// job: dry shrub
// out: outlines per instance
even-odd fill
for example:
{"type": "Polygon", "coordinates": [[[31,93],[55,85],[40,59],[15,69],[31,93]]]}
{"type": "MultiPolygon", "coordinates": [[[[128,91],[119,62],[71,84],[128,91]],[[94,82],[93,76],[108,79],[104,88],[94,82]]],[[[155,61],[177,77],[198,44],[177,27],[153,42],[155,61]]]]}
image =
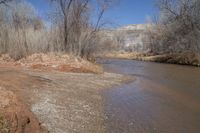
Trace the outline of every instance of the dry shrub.
{"type": "Polygon", "coordinates": [[[13,59],[18,60],[29,55],[36,53],[42,53],[55,52],[66,53],[83,58],[89,60],[93,60],[93,56],[99,49],[99,34],[102,16],[107,9],[110,1],[105,0],[101,1],[98,7],[100,13],[98,16],[97,23],[95,24],[91,23],[90,19],[92,10],[89,7],[92,5],[90,0],[52,0],[54,12],[51,13],[51,26],[45,27],[43,21],[37,14],[34,8],[28,3],[23,0],[18,1],[14,1],[10,0],[9,6],[1,5],[0,6],[0,54],[9,54],[13,59]]]}
{"type": "Polygon", "coordinates": [[[102,69],[100,66],[90,62],[78,57],[70,55],[62,54],[57,54],[53,53],[45,54],[39,53],[41,54],[34,54],[30,56],[23,58],[16,63],[21,64],[19,65],[24,66],[35,69],[44,70],[54,70],[66,72],[76,72],[95,73],[102,73],[102,69]]]}
{"type": "Polygon", "coordinates": [[[151,42],[151,49],[153,52],[162,53],[178,53],[187,52],[200,53],[200,42],[199,44],[200,38],[200,5],[200,1],[198,0],[159,0],[158,6],[160,10],[160,14],[161,14],[159,19],[150,31],[149,33],[149,37],[151,42]]]}

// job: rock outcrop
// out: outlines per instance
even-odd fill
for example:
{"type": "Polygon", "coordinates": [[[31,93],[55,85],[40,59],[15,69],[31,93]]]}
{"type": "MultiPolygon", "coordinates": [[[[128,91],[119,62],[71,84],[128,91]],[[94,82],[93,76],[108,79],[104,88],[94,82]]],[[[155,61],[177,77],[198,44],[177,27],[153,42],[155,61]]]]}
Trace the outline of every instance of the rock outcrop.
{"type": "Polygon", "coordinates": [[[132,24],[134,25],[129,25],[117,28],[118,29],[112,30],[107,30],[103,32],[106,33],[106,37],[114,41],[115,44],[119,45],[121,51],[122,50],[129,51],[142,52],[148,50],[148,35],[147,37],[148,32],[147,32],[149,27],[150,29],[151,25],[149,24],[132,24]]]}

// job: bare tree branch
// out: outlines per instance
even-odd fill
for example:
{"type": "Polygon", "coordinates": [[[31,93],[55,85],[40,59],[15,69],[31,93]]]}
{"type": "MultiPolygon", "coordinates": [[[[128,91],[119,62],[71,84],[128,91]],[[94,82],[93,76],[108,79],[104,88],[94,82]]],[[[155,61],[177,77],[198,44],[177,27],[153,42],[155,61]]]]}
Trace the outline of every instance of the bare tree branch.
{"type": "Polygon", "coordinates": [[[13,1],[11,0],[0,0],[0,5],[3,4],[7,6],[8,6],[7,3],[13,1]]]}

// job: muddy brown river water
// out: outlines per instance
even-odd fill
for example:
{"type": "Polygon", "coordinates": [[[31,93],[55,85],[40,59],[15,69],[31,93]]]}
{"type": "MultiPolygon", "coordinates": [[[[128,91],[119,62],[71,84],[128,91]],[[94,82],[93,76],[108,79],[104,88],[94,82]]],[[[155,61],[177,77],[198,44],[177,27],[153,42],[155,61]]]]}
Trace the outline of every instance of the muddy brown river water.
{"type": "Polygon", "coordinates": [[[169,64],[163,64],[147,62],[142,62],[129,60],[115,59],[103,59],[98,62],[103,65],[106,71],[111,72],[133,76],[135,77],[135,80],[128,83],[108,90],[104,90],[103,94],[105,98],[105,108],[107,131],[109,133],[200,133],[200,68],[195,67],[175,65],[169,64]]]}

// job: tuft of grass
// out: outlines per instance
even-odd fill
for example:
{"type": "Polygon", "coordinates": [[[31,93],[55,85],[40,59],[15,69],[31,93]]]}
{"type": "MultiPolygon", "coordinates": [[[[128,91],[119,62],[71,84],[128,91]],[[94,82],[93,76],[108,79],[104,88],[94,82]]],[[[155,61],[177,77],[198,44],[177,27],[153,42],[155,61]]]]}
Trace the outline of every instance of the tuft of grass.
{"type": "Polygon", "coordinates": [[[3,116],[2,117],[0,113],[0,133],[9,133],[10,132],[9,125],[7,121],[8,120],[5,120],[3,116]]]}

